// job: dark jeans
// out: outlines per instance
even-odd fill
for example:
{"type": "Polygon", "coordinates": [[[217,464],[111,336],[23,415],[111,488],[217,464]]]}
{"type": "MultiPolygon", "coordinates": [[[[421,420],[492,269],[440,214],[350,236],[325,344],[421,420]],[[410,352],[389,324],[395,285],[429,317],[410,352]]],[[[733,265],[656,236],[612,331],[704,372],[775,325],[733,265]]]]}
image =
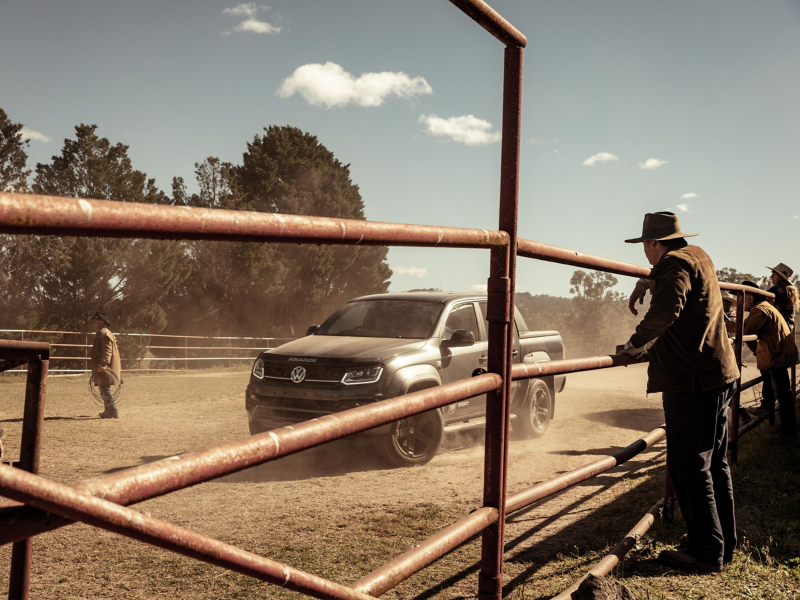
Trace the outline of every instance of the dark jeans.
{"type": "Polygon", "coordinates": [[[771,380],[770,371],[768,370],[761,370],[760,372],[764,379],[762,386],[762,397],[760,406],[764,410],[771,416],[774,415],[775,406],[775,397],[771,380]]]}
{"type": "MultiPolygon", "coordinates": [[[[795,408],[795,403],[791,391],[791,385],[789,373],[787,368],[778,368],[766,371],[771,382],[770,391],[772,396],[770,404],[767,408],[770,412],[774,412],[774,401],[776,396],[779,403],[781,427],[781,433],[785,435],[793,435],[797,430],[797,424],[795,408]]],[[[765,380],[762,390],[767,388],[765,380]]],[[[764,400],[767,396],[764,392],[764,400]]]]}
{"type": "Polygon", "coordinates": [[[705,564],[718,566],[732,558],[736,540],[733,488],[727,457],[728,443],[728,408],[736,388],[736,382],[708,391],[702,391],[697,385],[694,392],[662,393],[666,423],[668,464],[673,485],[688,531],[691,556],[705,564]]]}
{"type": "Polygon", "coordinates": [[[118,408],[115,400],[113,396],[111,391],[110,386],[99,386],[100,394],[104,402],[104,412],[107,411],[114,414],[118,413],[118,408]]]}

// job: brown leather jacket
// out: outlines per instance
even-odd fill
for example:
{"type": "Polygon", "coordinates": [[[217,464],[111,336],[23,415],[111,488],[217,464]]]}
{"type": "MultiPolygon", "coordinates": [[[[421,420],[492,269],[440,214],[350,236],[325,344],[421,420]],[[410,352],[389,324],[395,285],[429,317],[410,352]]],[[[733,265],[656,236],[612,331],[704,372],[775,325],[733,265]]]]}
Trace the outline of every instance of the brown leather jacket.
{"type": "Polygon", "coordinates": [[[765,301],[760,301],[752,307],[747,318],[744,323],[744,335],[756,334],[758,338],[755,351],[757,362],[757,369],[762,370],[785,368],[796,363],[798,359],[798,351],[793,335],[784,318],[776,308],[765,301]]]}
{"type": "Polygon", "coordinates": [[[121,374],[121,363],[115,335],[107,328],[103,328],[96,334],[91,353],[91,364],[93,380],[95,386],[109,386],[117,384],[121,374]],[[106,372],[98,371],[98,366],[103,366],[106,370],[111,371],[116,375],[116,379],[106,372]]]}
{"type": "Polygon", "coordinates": [[[713,263],[706,253],[698,246],[684,245],[665,254],[651,272],[655,276],[650,307],[629,342],[638,348],[657,338],[650,352],[647,392],[686,392],[694,390],[696,378],[703,390],[710,390],[735,381],[740,375],[726,330],[721,294],[713,263]]]}

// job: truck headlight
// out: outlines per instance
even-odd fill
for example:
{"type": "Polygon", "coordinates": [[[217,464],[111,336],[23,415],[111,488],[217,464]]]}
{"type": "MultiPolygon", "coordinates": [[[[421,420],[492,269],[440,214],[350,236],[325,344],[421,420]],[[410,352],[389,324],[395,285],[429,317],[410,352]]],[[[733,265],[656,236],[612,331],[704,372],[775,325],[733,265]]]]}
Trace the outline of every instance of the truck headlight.
{"type": "Polygon", "coordinates": [[[375,383],[380,379],[384,367],[377,366],[354,371],[347,372],[342,379],[342,383],[349,385],[375,383]]]}
{"type": "Polygon", "coordinates": [[[255,362],[253,368],[252,373],[256,378],[260,379],[264,379],[264,361],[259,357],[255,362]]]}

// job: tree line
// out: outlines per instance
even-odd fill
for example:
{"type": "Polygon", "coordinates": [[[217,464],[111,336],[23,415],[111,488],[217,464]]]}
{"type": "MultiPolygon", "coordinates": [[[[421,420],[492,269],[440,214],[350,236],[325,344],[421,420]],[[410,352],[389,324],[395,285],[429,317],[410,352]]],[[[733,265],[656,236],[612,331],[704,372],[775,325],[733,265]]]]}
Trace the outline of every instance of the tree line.
{"type": "MultiPolygon", "coordinates": [[[[1,235],[0,240],[0,329],[29,329],[86,330],[86,318],[98,310],[108,313],[116,330],[135,332],[257,336],[301,336],[310,323],[317,323],[345,301],[357,296],[387,291],[391,275],[386,248],[163,240],[1,235]]],[[[196,192],[180,177],[173,178],[170,194],[159,189],[152,178],[133,167],[126,145],[98,136],[96,125],[78,124],[73,138],[65,139],[59,154],[32,169],[28,167],[28,141],[21,137],[22,124],[14,122],[0,108],[0,191],[166,205],[319,216],[364,220],[364,202],[346,164],[342,164],[315,136],[290,126],[270,126],[246,144],[241,164],[232,164],[211,156],[195,165],[196,192]]]]}
{"type": "MultiPolygon", "coordinates": [[[[159,333],[291,337],[303,335],[308,324],[320,322],[346,300],[362,295],[387,291],[391,275],[386,248],[102,238],[0,235],[0,329],[86,330],[86,319],[98,309],[109,314],[116,331],[159,333]]],[[[0,191],[206,208],[364,219],[364,202],[346,166],[312,135],[290,126],[270,126],[246,144],[240,165],[209,157],[195,165],[193,192],[181,177],[173,177],[170,194],[158,189],[154,180],[132,166],[127,146],[98,136],[96,126],[81,124],[51,160],[28,168],[27,141],[21,137],[22,124],[13,122],[0,107],[0,191]]],[[[570,345],[580,345],[572,355],[594,353],[626,340],[645,311],[637,318],[629,313],[626,295],[613,290],[619,280],[609,273],[575,271],[570,279],[570,298],[519,293],[515,302],[532,330],[559,330],[570,345]]],[[[747,278],[769,288],[769,279],[723,267],[716,273],[721,281],[738,283],[747,278]]]]}

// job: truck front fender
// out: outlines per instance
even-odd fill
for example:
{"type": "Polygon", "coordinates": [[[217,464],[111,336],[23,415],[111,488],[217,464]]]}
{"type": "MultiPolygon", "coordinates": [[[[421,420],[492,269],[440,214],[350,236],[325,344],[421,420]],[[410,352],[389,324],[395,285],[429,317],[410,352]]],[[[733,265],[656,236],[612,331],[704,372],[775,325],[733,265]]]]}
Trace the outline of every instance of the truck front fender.
{"type": "Polygon", "coordinates": [[[387,397],[395,397],[406,394],[413,387],[419,389],[430,387],[438,386],[442,384],[438,370],[430,364],[421,364],[404,367],[400,369],[395,373],[388,390],[387,397]]]}

